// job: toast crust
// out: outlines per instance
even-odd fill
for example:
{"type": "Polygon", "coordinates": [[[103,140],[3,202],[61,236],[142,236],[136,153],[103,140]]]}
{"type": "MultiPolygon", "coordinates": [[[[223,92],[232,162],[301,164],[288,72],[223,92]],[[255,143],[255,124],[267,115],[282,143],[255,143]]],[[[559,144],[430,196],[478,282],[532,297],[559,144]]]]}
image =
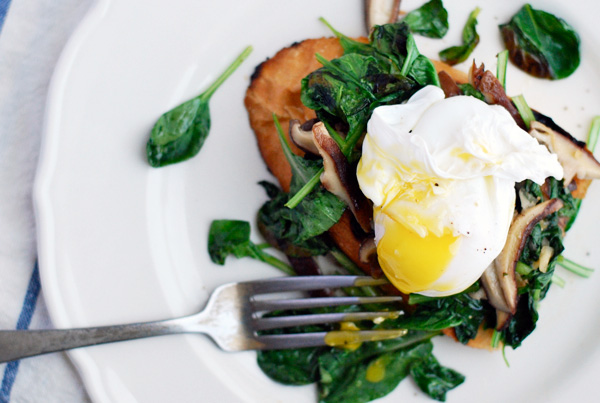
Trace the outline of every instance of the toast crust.
{"type": "MultiPolygon", "coordinates": [[[[300,99],[301,81],[305,76],[322,66],[314,56],[318,53],[329,60],[343,55],[343,49],[336,38],[321,38],[319,39],[309,39],[280,50],[276,55],[259,65],[254,73],[244,101],[249,117],[250,125],[254,131],[260,152],[269,170],[276,178],[284,191],[289,191],[291,176],[291,169],[283,153],[273,121],[273,112],[277,117],[287,137],[289,120],[296,119],[302,122],[316,117],[315,112],[303,105],[300,99]]],[[[299,155],[304,153],[290,141],[293,152],[299,155]]]]}

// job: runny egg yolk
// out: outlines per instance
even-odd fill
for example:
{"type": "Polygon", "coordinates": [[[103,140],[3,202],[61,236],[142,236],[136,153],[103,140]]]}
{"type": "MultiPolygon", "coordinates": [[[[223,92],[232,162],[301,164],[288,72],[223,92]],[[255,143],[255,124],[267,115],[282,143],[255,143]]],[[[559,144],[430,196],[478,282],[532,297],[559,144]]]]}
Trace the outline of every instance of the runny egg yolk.
{"type": "Polygon", "coordinates": [[[463,291],[476,281],[502,250],[514,212],[515,198],[514,183],[529,179],[541,185],[549,175],[561,179],[563,171],[556,157],[516,124],[508,112],[500,106],[491,106],[473,97],[459,96],[445,99],[443,91],[438,87],[428,86],[416,93],[406,104],[377,107],[369,121],[357,172],[357,178],[362,192],[373,202],[376,244],[379,263],[390,282],[404,293],[418,293],[429,296],[447,296],[463,291]]]}
{"type": "Polygon", "coordinates": [[[440,236],[430,233],[424,237],[420,235],[394,219],[387,216],[384,218],[385,236],[377,243],[377,250],[380,266],[392,284],[399,289],[416,292],[428,289],[434,282],[440,278],[458,250],[461,238],[453,235],[447,231],[440,236]],[[401,266],[403,270],[396,269],[401,266]]]}

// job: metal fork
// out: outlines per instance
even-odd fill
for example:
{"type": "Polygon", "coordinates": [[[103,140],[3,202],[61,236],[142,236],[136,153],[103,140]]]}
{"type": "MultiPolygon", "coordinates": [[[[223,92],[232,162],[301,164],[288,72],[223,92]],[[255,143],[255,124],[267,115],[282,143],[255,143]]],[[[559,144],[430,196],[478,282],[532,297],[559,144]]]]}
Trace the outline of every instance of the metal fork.
{"type": "Polygon", "coordinates": [[[400,296],[292,298],[259,298],[267,294],[334,288],[386,285],[386,280],[360,276],[334,276],[297,276],[227,284],[218,287],[211,295],[205,307],[201,312],[188,316],[160,321],[100,327],[69,329],[12,331],[0,331],[0,362],[6,362],[42,354],[107,343],[162,335],[188,333],[202,333],[210,336],[221,349],[228,351],[282,349],[341,344],[395,338],[405,334],[405,330],[338,331],[272,335],[260,335],[259,331],[296,326],[365,320],[381,320],[398,317],[402,311],[309,314],[273,317],[262,317],[261,313],[277,310],[288,310],[370,303],[385,303],[401,301],[400,296]]]}

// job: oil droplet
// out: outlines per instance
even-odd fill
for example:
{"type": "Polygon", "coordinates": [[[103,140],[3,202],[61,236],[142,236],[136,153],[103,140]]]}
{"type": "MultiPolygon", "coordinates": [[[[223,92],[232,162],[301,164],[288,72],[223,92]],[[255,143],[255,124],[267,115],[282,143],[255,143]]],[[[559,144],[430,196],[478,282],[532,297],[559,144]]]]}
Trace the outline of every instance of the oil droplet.
{"type": "MultiPolygon", "coordinates": [[[[355,323],[351,322],[341,322],[340,325],[340,331],[356,332],[360,330],[356,325],[355,323]]],[[[362,342],[358,342],[356,343],[351,343],[342,345],[341,347],[348,350],[353,351],[359,348],[362,344],[362,342]]]]}
{"type": "Polygon", "coordinates": [[[327,332],[324,340],[327,345],[337,347],[341,347],[345,348],[354,344],[369,341],[374,341],[397,338],[403,336],[407,333],[407,329],[394,329],[392,330],[379,330],[367,331],[343,330],[327,332]]]}
{"type": "Polygon", "coordinates": [[[368,365],[366,373],[366,379],[368,382],[375,383],[379,382],[383,380],[385,376],[386,366],[389,360],[387,356],[383,356],[374,360],[368,365]]]}

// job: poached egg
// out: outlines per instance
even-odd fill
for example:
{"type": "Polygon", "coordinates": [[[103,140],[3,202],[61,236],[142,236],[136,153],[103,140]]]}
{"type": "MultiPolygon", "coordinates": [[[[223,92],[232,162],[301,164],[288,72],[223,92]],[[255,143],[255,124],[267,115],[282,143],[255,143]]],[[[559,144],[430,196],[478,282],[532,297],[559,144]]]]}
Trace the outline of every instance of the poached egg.
{"type": "Polygon", "coordinates": [[[405,104],[382,106],[375,109],[368,123],[357,173],[360,189],[374,204],[375,239],[379,263],[390,282],[404,293],[417,293],[429,296],[448,296],[463,291],[475,282],[502,250],[515,209],[515,183],[529,179],[541,185],[549,175],[561,179],[564,171],[554,154],[518,126],[503,106],[491,105],[470,96],[445,97],[441,88],[428,86],[415,93],[405,104]]]}

